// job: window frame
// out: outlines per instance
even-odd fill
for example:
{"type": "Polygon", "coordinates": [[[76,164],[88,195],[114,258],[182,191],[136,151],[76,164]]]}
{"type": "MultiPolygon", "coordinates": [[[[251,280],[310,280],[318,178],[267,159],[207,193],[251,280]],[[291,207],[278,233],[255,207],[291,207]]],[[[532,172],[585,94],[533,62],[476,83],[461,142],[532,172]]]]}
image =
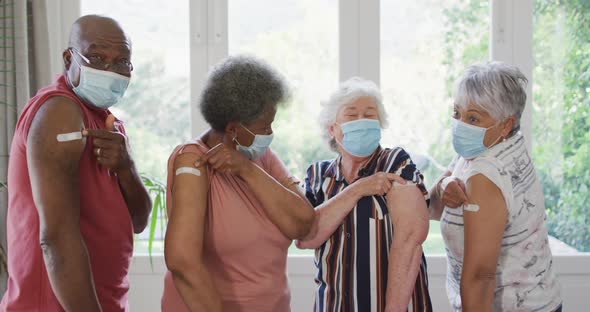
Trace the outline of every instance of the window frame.
{"type": "MultiPolygon", "coordinates": [[[[510,0],[490,0],[490,44],[489,59],[501,61],[518,66],[529,81],[527,88],[527,104],[521,120],[521,131],[527,139],[527,148],[530,154],[532,150],[532,127],[533,41],[533,0],[514,1],[510,0]]],[[[190,0],[189,4],[190,68],[191,73],[190,94],[191,134],[197,136],[208,128],[196,105],[207,75],[212,66],[228,55],[228,0],[190,0]]],[[[361,76],[374,81],[379,85],[380,79],[380,0],[339,0],[339,80],[343,81],[353,76],[361,76]]],[[[59,13],[59,20],[67,21],[76,19],[80,14],[80,0],[57,0],[51,11],[59,13]]],[[[54,27],[60,31],[50,32],[49,42],[55,42],[52,46],[66,42],[69,35],[69,24],[61,23],[54,27]]],[[[553,255],[558,258],[582,257],[590,260],[590,252],[581,252],[575,255],[553,255]]],[[[314,257],[311,255],[289,255],[289,259],[314,257]]],[[[156,261],[163,260],[163,255],[152,255],[156,261]]],[[[55,73],[61,72],[61,67],[51,66],[55,73]]],[[[134,255],[134,258],[148,258],[148,255],[134,255]]],[[[442,256],[434,255],[426,257],[434,259],[442,256]]]]}

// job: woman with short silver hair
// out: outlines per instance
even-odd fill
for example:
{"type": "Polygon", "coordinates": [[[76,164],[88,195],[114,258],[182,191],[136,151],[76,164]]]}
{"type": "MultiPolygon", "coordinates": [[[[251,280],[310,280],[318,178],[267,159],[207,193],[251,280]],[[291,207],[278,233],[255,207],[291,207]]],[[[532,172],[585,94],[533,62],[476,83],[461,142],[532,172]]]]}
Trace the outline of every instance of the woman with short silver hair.
{"type": "Polygon", "coordinates": [[[331,148],[340,155],[332,160],[316,162],[309,167],[306,178],[306,196],[315,208],[316,219],[309,234],[296,242],[298,247],[315,249],[316,279],[315,312],[347,311],[405,311],[410,307],[412,311],[432,311],[427,282],[426,262],[422,252],[422,244],[428,232],[427,192],[421,175],[407,153],[402,148],[384,148],[380,147],[381,129],[387,126],[387,117],[378,87],[372,82],[358,78],[352,78],[341,84],[337,91],[323,104],[319,120],[323,136],[331,148]]]}
{"type": "Polygon", "coordinates": [[[202,114],[211,127],[197,138],[176,148],[168,161],[167,196],[166,200],[169,220],[165,240],[165,260],[169,271],[166,275],[162,306],[162,311],[240,311],[281,312],[290,311],[290,296],[286,271],[286,262],[288,249],[293,239],[303,238],[308,232],[314,219],[313,209],[298,186],[299,181],[293,177],[269,147],[273,137],[272,125],[278,106],[288,97],[287,86],[281,75],[263,61],[250,57],[241,56],[228,58],[213,69],[209,76],[200,99],[200,106],[202,114]]]}
{"type": "Polygon", "coordinates": [[[560,287],[555,275],[545,222],[546,216],[542,189],[533,164],[526,148],[525,139],[519,131],[521,117],[525,107],[527,78],[516,68],[499,62],[470,66],[456,83],[454,110],[452,122],[452,142],[457,155],[447,171],[431,190],[430,217],[441,221],[441,230],[446,246],[448,264],[447,275],[447,292],[454,311],[561,311],[560,287]]]}

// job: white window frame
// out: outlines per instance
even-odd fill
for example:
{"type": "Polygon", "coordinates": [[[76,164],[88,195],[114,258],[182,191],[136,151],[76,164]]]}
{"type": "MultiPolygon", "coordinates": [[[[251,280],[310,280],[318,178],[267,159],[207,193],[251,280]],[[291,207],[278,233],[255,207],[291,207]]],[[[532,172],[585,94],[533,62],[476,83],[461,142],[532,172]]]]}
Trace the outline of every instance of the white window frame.
{"type": "MultiPolygon", "coordinates": [[[[503,61],[518,66],[529,80],[527,91],[527,105],[522,117],[521,128],[524,136],[528,138],[527,147],[530,153],[532,145],[532,113],[531,109],[532,95],[533,44],[532,40],[533,30],[533,0],[490,0],[490,16],[491,20],[490,39],[490,59],[503,61]]],[[[189,5],[190,17],[190,30],[191,106],[191,134],[196,136],[205,131],[208,127],[197,108],[196,102],[210,68],[228,55],[228,0],[190,0],[189,5]]],[[[339,7],[339,77],[341,81],[353,76],[361,76],[379,83],[380,77],[380,0],[340,0],[339,7]]],[[[70,23],[80,15],[80,0],[56,0],[49,10],[55,13],[52,26],[56,31],[50,32],[54,37],[48,38],[57,52],[67,45],[70,23]]],[[[297,262],[296,258],[307,259],[312,255],[289,255],[297,262]]],[[[581,253],[573,257],[580,257],[590,260],[590,253],[581,253]]],[[[57,74],[63,70],[60,66],[54,65],[54,70],[57,74]]],[[[571,257],[558,255],[554,257],[571,257]]],[[[440,256],[427,256],[435,258],[440,256]]]]}

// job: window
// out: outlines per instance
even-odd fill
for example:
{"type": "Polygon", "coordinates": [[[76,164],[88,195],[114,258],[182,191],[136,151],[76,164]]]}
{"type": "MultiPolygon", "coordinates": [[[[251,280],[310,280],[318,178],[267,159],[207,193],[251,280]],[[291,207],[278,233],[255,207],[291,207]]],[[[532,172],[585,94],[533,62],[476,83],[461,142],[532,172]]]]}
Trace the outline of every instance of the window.
{"type": "MultiPolygon", "coordinates": [[[[288,106],[278,111],[274,124],[275,138],[271,146],[292,173],[303,180],[308,166],[314,161],[333,158],[334,154],[329,149],[326,142],[321,139],[317,119],[320,107],[320,102],[336,89],[338,82],[338,0],[306,1],[291,0],[278,2],[270,0],[259,1],[237,0],[228,0],[228,44],[229,55],[245,53],[257,56],[267,61],[284,74],[292,88],[292,98],[288,106]]],[[[289,252],[311,254],[311,250],[303,251],[292,246],[289,252]]]]}
{"type": "MultiPolygon", "coordinates": [[[[339,81],[351,75],[360,75],[380,82],[391,127],[383,133],[382,145],[405,147],[424,174],[428,188],[446,168],[454,154],[450,140],[450,119],[453,82],[468,65],[489,59],[489,54],[503,57],[519,53],[523,56],[523,45],[511,35],[528,21],[512,16],[515,5],[522,12],[532,13],[526,3],[483,0],[417,1],[387,0],[289,0],[282,1],[210,0],[171,0],[164,7],[159,0],[143,1],[141,6],[114,0],[96,2],[81,0],[82,14],[106,14],[120,21],[133,40],[135,72],[128,93],[114,111],[124,121],[131,139],[134,157],[141,173],[165,182],[165,165],[172,148],[190,137],[206,128],[197,109],[191,111],[189,101],[195,101],[208,68],[227,55],[248,53],[266,60],[285,75],[293,90],[292,100],[278,112],[274,126],[276,138],[272,146],[291,172],[302,179],[311,161],[333,158],[334,154],[320,138],[317,120],[320,104],[337,86],[339,81]],[[501,43],[489,39],[492,22],[507,25],[501,43]],[[496,15],[489,13],[494,6],[501,8],[496,15]],[[371,58],[377,50],[380,57],[371,58]]],[[[533,137],[533,156],[543,184],[551,234],[581,250],[590,251],[589,207],[590,168],[585,158],[590,152],[590,105],[589,34],[590,4],[584,1],[563,3],[535,0],[533,11],[533,131],[525,134],[533,137]]],[[[444,248],[438,222],[431,222],[429,237],[424,246],[426,254],[443,254],[444,248]]],[[[136,251],[145,252],[150,232],[146,231],[137,238],[136,251]]],[[[155,253],[161,252],[163,227],[154,228],[155,253]]],[[[552,239],[552,248],[559,248],[557,253],[576,251],[552,239]]],[[[291,248],[292,253],[309,253],[291,248]]]]}
{"type": "MultiPolygon", "coordinates": [[[[488,59],[489,7],[488,1],[444,1],[422,0],[416,1],[391,0],[381,0],[381,86],[390,125],[389,129],[384,131],[382,143],[386,146],[401,146],[409,152],[413,160],[425,176],[425,183],[429,188],[446,169],[454,154],[451,142],[450,123],[452,104],[452,86],[454,81],[464,68],[472,63],[484,61],[488,59]]],[[[430,225],[430,232],[424,246],[425,254],[445,254],[444,243],[441,235],[439,222],[433,220],[430,225]]]]}
{"type": "MultiPolygon", "coordinates": [[[[133,157],[140,173],[160,181],[165,181],[167,159],[174,147],[190,137],[189,83],[190,71],[190,64],[188,0],[170,0],[164,5],[158,0],[142,1],[140,6],[134,2],[111,0],[97,1],[81,0],[81,14],[102,14],[113,18],[120,22],[132,41],[133,47],[132,61],[134,65],[133,77],[125,96],[112,110],[115,115],[123,121],[130,139],[133,157]]],[[[150,231],[146,230],[136,238],[135,251],[141,253],[146,252],[150,231]]],[[[155,227],[154,253],[162,253],[163,227],[155,227]]]]}
{"type": "MultiPolygon", "coordinates": [[[[590,153],[590,64],[590,4],[586,1],[571,1],[559,2],[538,0],[534,2],[533,29],[533,139],[533,157],[543,184],[550,234],[581,251],[590,251],[590,164],[588,157],[590,153]]],[[[573,252],[568,246],[563,246],[558,252],[573,252]]]]}

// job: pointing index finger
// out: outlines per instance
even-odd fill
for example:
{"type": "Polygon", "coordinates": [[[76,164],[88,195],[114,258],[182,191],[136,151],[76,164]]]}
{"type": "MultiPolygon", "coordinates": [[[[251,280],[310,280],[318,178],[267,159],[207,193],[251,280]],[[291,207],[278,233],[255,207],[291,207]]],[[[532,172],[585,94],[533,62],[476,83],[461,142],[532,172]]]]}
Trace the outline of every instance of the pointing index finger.
{"type": "Polygon", "coordinates": [[[85,129],[81,132],[84,137],[93,137],[106,139],[110,139],[113,137],[113,133],[111,131],[100,129],[85,129]]]}

